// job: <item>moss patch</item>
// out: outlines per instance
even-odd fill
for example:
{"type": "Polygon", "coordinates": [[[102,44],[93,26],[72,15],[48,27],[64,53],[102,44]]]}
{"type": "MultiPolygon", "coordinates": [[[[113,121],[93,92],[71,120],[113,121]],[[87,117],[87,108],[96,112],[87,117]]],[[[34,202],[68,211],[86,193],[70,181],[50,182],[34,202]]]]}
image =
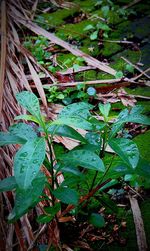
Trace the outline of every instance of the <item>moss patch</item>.
{"type": "Polygon", "coordinates": [[[150,156],[149,152],[150,146],[150,130],[144,133],[145,134],[138,135],[138,136],[134,138],[134,142],[136,143],[138,147],[142,158],[143,158],[149,162],[150,164],[150,156]]]}

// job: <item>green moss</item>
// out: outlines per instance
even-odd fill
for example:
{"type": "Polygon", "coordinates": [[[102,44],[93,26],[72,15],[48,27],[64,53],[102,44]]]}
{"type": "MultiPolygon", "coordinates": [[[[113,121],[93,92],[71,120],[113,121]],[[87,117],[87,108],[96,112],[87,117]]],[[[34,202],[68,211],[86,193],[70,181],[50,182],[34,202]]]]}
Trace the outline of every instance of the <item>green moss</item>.
{"type": "Polygon", "coordinates": [[[143,158],[149,162],[150,164],[150,156],[149,152],[150,146],[150,129],[148,132],[147,130],[144,134],[138,135],[138,136],[134,138],[134,142],[136,143],[138,147],[142,158],[143,158]]]}
{"type": "Polygon", "coordinates": [[[150,87],[146,86],[142,87],[135,87],[134,89],[126,88],[126,90],[129,94],[136,95],[146,96],[150,97],[150,87]]]}
{"type": "Polygon", "coordinates": [[[117,70],[119,70],[124,71],[126,63],[123,59],[120,58],[123,57],[129,60],[130,62],[135,64],[136,63],[139,61],[141,54],[139,51],[123,50],[125,51],[120,52],[122,53],[118,53],[114,56],[110,58],[115,62],[110,63],[112,64],[110,65],[115,68],[117,70]]]}
{"type": "Polygon", "coordinates": [[[106,57],[110,56],[118,52],[122,48],[119,44],[115,43],[111,43],[105,42],[103,44],[104,48],[99,51],[103,54],[101,55],[104,55],[106,57]]]}
{"type": "Polygon", "coordinates": [[[66,39],[69,37],[70,37],[74,39],[78,39],[80,40],[86,37],[88,37],[87,34],[86,30],[85,32],[84,29],[90,22],[90,24],[94,24],[94,22],[92,21],[89,22],[89,20],[84,20],[80,22],[75,24],[66,24],[61,27],[58,27],[56,34],[57,36],[61,38],[66,39]]]}
{"type": "Polygon", "coordinates": [[[131,28],[130,29],[131,22],[127,20],[128,21],[125,21],[119,24],[114,28],[109,37],[111,39],[121,40],[125,38],[129,38],[133,36],[132,35],[131,28]]]}
{"type": "Polygon", "coordinates": [[[82,81],[80,80],[87,81],[96,80],[96,73],[97,75],[96,71],[92,70],[88,70],[90,71],[87,71],[76,74],[76,81],[82,81]]]}
{"type": "Polygon", "coordinates": [[[74,2],[79,5],[79,10],[82,10],[84,12],[90,12],[95,9],[95,7],[96,1],[94,0],[89,0],[91,1],[87,0],[81,0],[83,1],[79,0],[75,0],[74,2]]]}
{"type": "MultiPolygon", "coordinates": [[[[51,13],[45,13],[41,15],[40,16],[44,18],[45,22],[49,25],[50,28],[62,25],[65,21],[66,18],[70,16],[74,16],[72,15],[78,10],[74,8],[70,8],[72,9],[67,10],[69,9],[60,9],[55,12],[51,13]]],[[[36,19],[39,20],[39,17],[36,19]]]]}

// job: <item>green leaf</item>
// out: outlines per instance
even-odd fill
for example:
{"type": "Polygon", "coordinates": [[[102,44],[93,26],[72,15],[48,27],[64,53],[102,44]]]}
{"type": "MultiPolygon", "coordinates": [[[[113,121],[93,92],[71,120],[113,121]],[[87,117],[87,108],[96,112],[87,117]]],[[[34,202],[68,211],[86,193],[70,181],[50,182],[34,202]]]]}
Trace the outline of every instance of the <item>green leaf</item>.
{"type": "Polygon", "coordinates": [[[27,115],[25,114],[23,115],[19,115],[14,118],[16,120],[23,120],[32,121],[38,124],[39,124],[39,120],[35,117],[31,115],[27,115]]]}
{"type": "Polygon", "coordinates": [[[79,64],[73,64],[73,69],[75,72],[79,70],[80,66],[79,64]]]}
{"type": "Polygon", "coordinates": [[[113,137],[121,128],[124,124],[129,122],[142,124],[149,125],[150,125],[150,118],[140,113],[142,113],[144,109],[142,106],[134,106],[131,110],[125,109],[119,114],[117,120],[112,127],[109,137],[113,137]]]}
{"type": "Polygon", "coordinates": [[[90,24],[88,25],[84,28],[84,31],[88,31],[89,30],[94,29],[94,26],[90,24]]]}
{"type": "Polygon", "coordinates": [[[108,15],[110,9],[109,6],[105,5],[107,6],[103,6],[101,9],[102,12],[104,17],[106,18],[108,15]]]}
{"type": "Polygon", "coordinates": [[[26,141],[34,139],[37,137],[37,133],[35,131],[32,127],[32,126],[29,125],[24,123],[17,123],[19,124],[15,124],[9,127],[9,131],[11,135],[12,134],[20,137],[26,140],[26,141]]]}
{"type": "Polygon", "coordinates": [[[58,99],[64,99],[66,97],[61,93],[60,93],[55,97],[58,99]]]}
{"type": "Polygon", "coordinates": [[[50,215],[50,216],[43,214],[39,216],[38,215],[37,222],[42,223],[47,223],[51,222],[55,215],[50,215]]]}
{"type": "Polygon", "coordinates": [[[97,213],[92,213],[89,218],[89,222],[93,225],[98,228],[101,228],[105,226],[105,221],[102,215],[97,213]]]}
{"type": "Polygon", "coordinates": [[[94,40],[98,38],[98,31],[97,30],[95,31],[90,35],[90,39],[93,40],[94,40]]]}
{"type": "Polygon", "coordinates": [[[110,103],[102,104],[99,103],[98,107],[99,106],[100,113],[101,112],[105,119],[106,118],[107,119],[111,108],[111,104],[110,103]]]}
{"type": "Polygon", "coordinates": [[[105,127],[106,123],[103,122],[98,120],[94,117],[91,116],[88,120],[92,125],[94,131],[95,130],[101,130],[105,127]]]}
{"type": "Polygon", "coordinates": [[[112,29],[106,24],[98,22],[97,24],[97,28],[105,31],[110,31],[112,29]]]}
{"type": "Polygon", "coordinates": [[[126,70],[131,73],[135,72],[134,71],[134,67],[132,65],[128,64],[126,64],[125,69],[126,70]]]}
{"type": "Polygon", "coordinates": [[[135,169],[138,163],[139,159],[139,152],[137,147],[135,143],[132,141],[128,139],[124,138],[114,138],[110,140],[108,142],[110,146],[120,157],[125,163],[134,169],[135,169]]]}
{"type": "Polygon", "coordinates": [[[14,176],[12,176],[7,178],[6,178],[0,181],[0,192],[9,191],[10,191],[16,188],[17,184],[14,176]]]}
{"type": "Polygon", "coordinates": [[[36,139],[26,142],[24,146],[22,146],[20,150],[16,153],[14,160],[14,170],[16,181],[19,187],[25,189],[27,189],[31,184],[31,183],[37,175],[44,160],[45,156],[45,143],[44,138],[36,138],[36,139]]]}
{"type": "Polygon", "coordinates": [[[87,119],[88,115],[89,117],[90,115],[89,109],[90,111],[93,107],[93,106],[87,103],[83,102],[77,102],[79,103],[75,103],[68,105],[69,106],[63,108],[58,117],[59,118],[66,117],[64,118],[72,117],[76,117],[74,116],[81,117],[87,119]]]}
{"type": "Polygon", "coordinates": [[[85,150],[86,149],[82,150],[73,150],[66,154],[61,157],[60,158],[60,159],[66,166],[71,165],[76,166],[80,166],[85,168],[99,171],[104,172],[105,170],[105,168],[103,162],[99,157],[98,155],[91,151],[85,150]]]}
{"type": "Polygon", "coordinates": [[[15,203],[14,207],[12,211],[9,215],[8,220],[11,222],[13,222],[20,218],[23,215],[31,208],[35,206],[38,202],[39,200],[39,196],[41,195],[44,188],[46,179],[43,173],[39,172],[37,176],[33,181],[31,186],[27,189],[17,188],[16,191],[15,203]]]}
{"type": "Polygon", "coordinates": [[[67,137],[72,138],[74,139],[82,142],[85,143],[87,142],[85,138],[74,129],[72,127],[65,125],[50,125],[47,130],[48,132],[49,133],[53,135],[57,135],[67,137]]]}
{"type": "Polygon", "coordinates": [[[89,144],[98,146],[100,150],[101,146],[101,137],[99,133],[94,132],[90,132],[85,134],[87,135],[85,137],[89,143],[89,144]]]}
{"type": "Polygon", "coordinates": [[[79,197],[77,192],[74,190],[69,188],[63,187],[59,187],[58,189],[54,190],[53,195],[54,193],[54,196],[63,202],[63,203],[77,205],[78,203],[79,197]]]}
{"type": "Polygon", "coordinates": [[[25,108],[34,116],[41,119],[40,108],[39,101],[35,94],[31,93],[33,92],[25,91],[23,91],[19,93],[16,96],[16,98],[20,105],[25,108]]]}
{"type": "Polygon", "coordinates": [[[12,144],[23,144],[27,141],[25,139],[15,135],[11,135],[10,133],[2,132],[0,132],[0,146],[12,144]]]}
{"type": "Polygon", "coordinates": [[[116,79],[124,77],[123,76],[123,72],[122,71],[118,71],[115,76],[116,79]]]}
{"type": "Polygon", "coordinates": [[[79,128],[87,130],[92,130],[92,124],[85,119],[81,117],[77,116],[79,117],[75,116],[72,116],[68,117],[62,117],[59,119],[58,119],[51,123],[51,125],[66,125],[71,126],[77,128],[79,128]]]}

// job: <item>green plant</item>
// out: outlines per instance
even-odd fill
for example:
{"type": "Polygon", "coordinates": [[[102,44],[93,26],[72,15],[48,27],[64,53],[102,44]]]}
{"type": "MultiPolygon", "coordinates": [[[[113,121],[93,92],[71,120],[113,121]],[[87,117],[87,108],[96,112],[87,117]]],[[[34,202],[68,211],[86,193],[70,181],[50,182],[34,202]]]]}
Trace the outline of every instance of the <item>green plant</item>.
{"type": "Polygon", "coordinates": [[[102,31],[102,35],[104,38],[108,38],[108,34],[111,29],[106,23],[98,22],[96,25],[96,26],[90,24],[85,27],[84,30],[85,31],[91,31],[92,29],[92,33],[90,34],[90,38],[91,40],[95,40],[98,39],[100,32],[101,31],[102,31]]]}
{"type": "MultiPolygon", "coordinates": [[[[47,51],[46,52],[46,48],[49,46],[49,42],[45,37],[41,36],[30,36],[30,38],[29,36],[25,42],[24,41],[24,46],[30,51],[32,52],[33,56],[35,56],[38,62],[43,65],[45,64],[47,59],[49,60],[51,55],[51,53],[47,51]]],[[[51,64],[50,61],[49,64],[51,64]]]]}
{"type": "MultiPolygon", "coordinates": [[[[49,201],[49,206],[43,208],[43,214],[37,218],[38,222],[45,223],[50,222],[55,220],[57,224],[62,217],[71,212],[74,208],[78,209],[83,207],[97,192],[101,192],[102,188],[111,186],[111,179],[116,179],[125,175],[132,175],[137,182],[141,179],[149,180],[149,166],[147,162],[141,159],[137,146],[131,139],[116,137],[117,133],[123,128],[124,124],[130,122],[150,125],[150,119],[142,114],[143,110],[141,107],[135,107],[123,110],[119,115],[115,123],[111,126],[109,122],[109,114],[111,107],[109,103],[105,104],[99,104],[99,110],[105,121],[101,122],[91,115],[92,105],[82,102],[72,104],[65,107],[61,112],[55,121],[45,121],[40,112],[39,102],[36,96],[31,92],[25,91],[17,94],[16,98],[20,105],[27,109],[31,115],[20,115],[15,118],[17,121],[21,119],[34,122],[39,126],[40,138],[31,126],[21,122],[9,127],[8,132],[0,132],[0,146],[11,144],[18,144],[22,145],[14,157],[14,176],[6,178],[0,182],[0,192],[14,190],[15,192],[15,202],[14,207],[8,218],[9,222],[14,222],[36,205],[40,201],[45,200],[49,201]],[[56,135],[62,136],[74,139],[81,143],[71,151],[65,151],[64,153],[57,155],[55,160],[53,153],[54,137],[56,135]],[[114,154],[108,164],[104,165],[106,147],[108,144],[120,158],[116,160],[114,154]],[[81,188],[83,184],[87,185],[86,174],[82,170],[89,170],[95,173],[88,189],[85,194],[81,188]],[[60,172],[64,174],[69,173],[72,177],[66,178],[60,185],[58,179],[60,172]],[[80,128],[88,131],[84,137],[73,128],[80,128]],[[51,176],[45,176],[41,169],[43,164],[51,176]],[[44,187],[49,191],[49,197],[44,192],[44,187]]],[[[98,227],[104,226],[105,222],[103,218],[100,214],[92,213],[88,221],[98,227]]]]}
{"type": "Polygon", "coordinates": [[[48,93],[46,94],[48,102],[61,102],[66,105],[73,103],[75,100],[88,101],[89,97],[96,96],[96,89],[92,87],[87,88],[87,91],[86,89],[86,85],[84,84],[79,84],[74,88],[67,88],[64,90],[60,91],[58,87],[56,86],[46,87],[44,88],[48,90],[48,93]]]}

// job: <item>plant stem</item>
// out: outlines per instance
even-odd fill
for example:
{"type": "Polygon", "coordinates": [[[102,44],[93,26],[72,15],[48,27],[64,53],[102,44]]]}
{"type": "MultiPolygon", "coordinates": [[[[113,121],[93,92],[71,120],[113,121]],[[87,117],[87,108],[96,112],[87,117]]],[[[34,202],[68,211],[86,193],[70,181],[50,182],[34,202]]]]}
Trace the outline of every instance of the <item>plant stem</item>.
{"type": "MultiPolygon", "coordinates": [[[[100,152],[100,157],[101,159],[104,158],[105,154],[105,148],[107,139],[107,135],[108,125],[106,125],[103,136],[103,141],[102,150],[100,152]]],[[[92,182],[91,186],[89,190],[89,192],[93,189],[95,182],[96,179],[98,174],[98,171],[96,171],[92,182]]]]}

